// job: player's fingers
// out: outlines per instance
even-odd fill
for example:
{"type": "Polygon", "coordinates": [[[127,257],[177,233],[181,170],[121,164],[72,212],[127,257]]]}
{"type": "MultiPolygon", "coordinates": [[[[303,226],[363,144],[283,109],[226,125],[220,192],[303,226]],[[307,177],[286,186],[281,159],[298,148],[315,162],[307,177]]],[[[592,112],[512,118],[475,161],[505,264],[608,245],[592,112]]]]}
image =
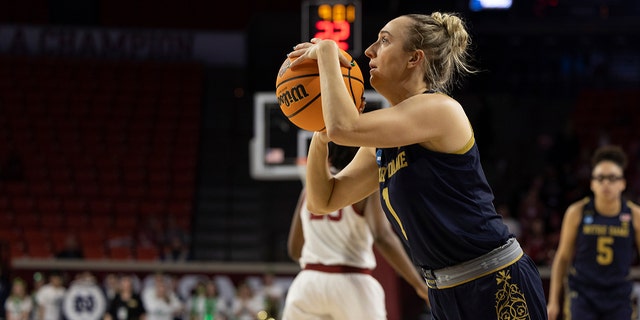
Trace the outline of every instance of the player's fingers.
{"type": "Polygon", "coordinates": [[[292,61],[289,67],[289,68],[293,70],[297,66],[307,59],[308,59],[306,55],[307,54],[303,54],[299,56],[294,60],[292,61]]]}
{"type": "Polygon", "coordinates": [[[300,50],[305,49],[310,47],[315,43],[309,42],[305,42],[294,45],[293,48],[295,50],[300,50]]]}
{"type": "Polygon", "coordinates": [[[344,55],[340,54],[339,57],[340,64],[345,67],[350,68],[354,66],[355,66],[355,61],[350,60],[346,57],[344,55]]]}

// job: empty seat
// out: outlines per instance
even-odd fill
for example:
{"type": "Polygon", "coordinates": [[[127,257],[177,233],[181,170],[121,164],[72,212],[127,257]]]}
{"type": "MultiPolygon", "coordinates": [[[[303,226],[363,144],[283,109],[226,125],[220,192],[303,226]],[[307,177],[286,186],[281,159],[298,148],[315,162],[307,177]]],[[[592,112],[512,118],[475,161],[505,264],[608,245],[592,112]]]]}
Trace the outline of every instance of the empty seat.
{"type": "Polygon", "coordinates": [[[138,219],[137,215],[131,215],[127,216],[119,216],[115,217],[113,223],[113,227],[117,229],[122,231],[133,232],[136,228],[138,223],[138,219]]]}
{"type": "MultiPolygon", "coordinates": [[[[68,230],[80,230],[87,227],[89,223],[89,218],[87,214],[65,214],[64,216],[63,223],[62,227],[68,230]]],[[[94,232],[96,232],[95,229],[94,232]]]]}
{"type": "Polygon", "coordinates": [[[36,203],[37,211],[44,217],[49,214],[57,214],[61,213],[62,205],[62,201],[58,198],[45,197],[47,198],[39,198],[36,203]]]}
{"type": "Polygon", "coordinates": [[[5,184],[5,190],[7,194],[13,197],[23,197],[29,194],[29,184],[26,182],[10,182],[5,184]]]}
{"type": "Polygon", "coordinates": [[[98,260],[107,259],[108,255],[106,250],[104,244],[98,243],[84,243],[82,244],[82,248],[83,254],[85,259],[92,260],[98,260]]]}
{"type": "Polygon", "coordinates": [[[131,248],[124,246],[119,246],[115,247],[110,247],[108,251],[109,253],[109,258],[113,260],[132,260],[134,257],[131,248]]]}
{"type": "Polygon", "coordinates": [[[99,215],[95,214],[97,215],[91,215],[89,219],[89,224],[91,228],[110,228],[112,227],[113,217],[110,215],[99,215]]]}
{"type": "Polygon", "coordinates": [[[65,198],[62,205],[62,209],[61,209],[64,214],[69,216],[84,215],[87,213],[87,205],[85,200],[80,198],[65,198]]]}
{"type": "Polygon", "coordinates": [[[140,245],[135,247],[135,257],[137,260],[146,261],[152,261],[159,260],[160,258],[160,254],[159,249],[155,246],[140,245]]]}
{"type": "Polygon", "coordinates": [[[40,216],[40,223],[42,227],[42,228],[53,229],[60,229],[64,224],[64,217],[61,213],[57,212],[51,212],[47,213],[41,213],[40,216]]]}
{"type": "Polygon", "coordinates": [[[50,244],[51,243],[36,243],[38,242],[33,243],[29,242],[27,245],[27,255],[31,258],[51,258],[54,256],[54,252],[50,244]]]}
{"type": "Polygon", "coordinates": [[[89,212],[93,215],[111,215],[113,212],[113,202],[110,200],[96,199],[94,199],[88,202],[88,208],[89,212]]]}
{"type": "Polygon", "coordinates": [[[16,214],[14,217],[14,226],[25,229],[36,229],[40,228],[40,217],[37,213],[31,212],[16,212],[16,214]]]}

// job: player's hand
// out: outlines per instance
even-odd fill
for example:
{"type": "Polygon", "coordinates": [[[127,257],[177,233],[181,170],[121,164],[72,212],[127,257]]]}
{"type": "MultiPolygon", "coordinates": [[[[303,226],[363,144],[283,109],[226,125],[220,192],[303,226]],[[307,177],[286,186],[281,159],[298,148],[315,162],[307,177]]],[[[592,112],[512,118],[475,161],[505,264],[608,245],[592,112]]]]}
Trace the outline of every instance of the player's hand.
{"type": "Polygon", "coordinates": [[[302,61],[308,59],[317,59],[316,46],[314,46],[318,41],[315,37],[309,41],[311,42],[306,42],[300,43],[294,46],[293,47],[293,51],[287,54],[287,57],[292,58],[297,58],[292,65],[298,65],[302,61]],[[300,62],[295,62],[299,60],[300,62]]]}
{"type": "Polygon", "coordinates": [[[547,307],[548,319],[551,320],[556,320],[559,314],[559,306],[556,302],[556,304],[548,304],[547,307]]]}
{"type": "Polygon", "coordinates": [[[426,303],[429,308],[430,308],[430,302],[428,292],[428,288],[425,283],[425,285],[424,286],[420,286],[416,288],[415,287],[416,292],[426,303]]]}
{"type": "Polygon", "coordinates": [[[287,56],[291,58],[297,58],[289,65],[292,69],[306,60],[310,59],[317,60],[319,51],[326,49],[331,50],[335,50],[341,65],[348,68],[352,67],[351,61],[348,60],[340,51],[335,41],[331,40],[325,40],[314,38],[310,42],[306,42],[295,45],[292,50],[287,56]]]}

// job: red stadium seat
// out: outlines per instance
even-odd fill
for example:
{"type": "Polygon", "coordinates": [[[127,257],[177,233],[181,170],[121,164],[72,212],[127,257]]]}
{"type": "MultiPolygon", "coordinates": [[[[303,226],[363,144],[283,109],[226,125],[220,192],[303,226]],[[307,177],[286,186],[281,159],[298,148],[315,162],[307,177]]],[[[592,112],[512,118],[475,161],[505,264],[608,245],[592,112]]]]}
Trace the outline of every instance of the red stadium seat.
{"type": "Polygon", "coordinates": [[[84,215],[87,213],[87,204],[85,200],[77,198],[64,198],[62,206],[62,211],[64,214],[69,216],[84,215]]]}
{"type": "Polygon", "coordinates": [[[160,254],[159,249],[155,246],[140,245],[135,247],[135,256],[137,260],[146,261],[152,261],[159,260],[160,258],[160,254]]]}
{"type": "Polygon", "coordinates": [[[104,244],[96,243],[84,243],[86,244],[82,244],[82,248],[83,254],[85,259],[92,260],[98,260],[107,259],[108,255],[106,250],[104,244]]]}
{"type": "Polygon", "coordinates": [[[131,248],[122,246],[117,246],[119,247],[110,247],[109,250],[109,258],[115,260],[130,260],[134,259],[134,256],[132,251],[131,248]]]}
{"type": "Polygon", "coordinates": [[[41,198],[37,200],[36,204],[37,210],[43,217],[49,214],[58,214],[62,212],[62,201],[58,198],[54,198],[49,197],[45,198],[41,198]]]}
{"type": "Polygon", "coordinates": [[[40,216],[40,223],[42,227],[42,228],[53,229],[60,229],[64,224],[64,217],[61,213],[57,212],[53,213],[53,212],[49,213],[42,213],[40,216]]]}
{"type": "Polygon", "coordinates": [[[17,212],[14,218],[14,226],[25,229],[36,229],[40,228],[40,217],[37,213],[31,212],[17,212]]]}
{"type": "Polygon", "coordinates": [[[31,243],[31,242],[27,244],[27,255],[32,258],[51,258],[54,256],[54,252],[51,247],[50,243],[31,243]]]}

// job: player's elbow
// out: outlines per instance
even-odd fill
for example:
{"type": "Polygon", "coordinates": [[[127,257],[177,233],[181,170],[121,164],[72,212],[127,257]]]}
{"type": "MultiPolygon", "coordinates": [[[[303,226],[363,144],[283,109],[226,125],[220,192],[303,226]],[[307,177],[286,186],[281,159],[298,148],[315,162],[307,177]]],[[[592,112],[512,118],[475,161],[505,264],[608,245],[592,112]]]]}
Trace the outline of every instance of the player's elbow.
{"type": "Polygon", "coordinates": [[[332,212],[327,206],[321,205],[315,205],[308,201],[307,206],[308,211],[312,213],[313,214],[320,215],[324,215],[328,214],[332,212]]]}
{"type": "Polygon", "coordinates": [[[290,245],[288,247],[288,255],[294,262],[298,262],[301,256],[300,250],[290,245]]]}
{"type": "Polygon", "coordinates": [[[568,256],[563,254],[560,254],[556,253],[553,258],[553,262],[552,265],[555,265],[559,267],[565,267],[569,265],[571,260],[572,259],[568,256]]]}
{"type": "Polygon", "coordinates": [[[329,139],[333,142],[337,144],[344,145],[349,145],[348,140],[349,136],[352,136],[351,131],[347,125],[341,124],[334,124],[332,125],[327,125],[326,130],[327,135],[329,139]]]}
{"type": "Polygon", "coordinates": [[[385,233],[386,232],[382,232],[375,235],[374,236],[374,244],[379,248],[392,248],[394,244],[395,236],[396,235],[385,233]]]}

